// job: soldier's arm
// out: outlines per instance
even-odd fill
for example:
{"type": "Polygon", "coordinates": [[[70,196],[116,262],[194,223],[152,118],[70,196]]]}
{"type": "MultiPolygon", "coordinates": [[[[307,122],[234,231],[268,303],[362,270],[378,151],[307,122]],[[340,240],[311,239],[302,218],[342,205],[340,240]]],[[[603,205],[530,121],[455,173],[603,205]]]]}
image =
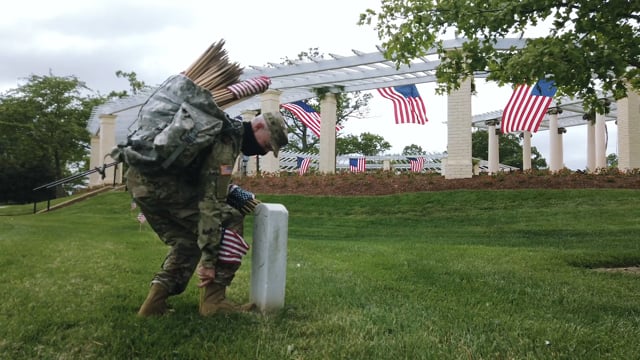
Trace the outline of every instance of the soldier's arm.
{"type": "Polygon", "coordinates": [[[232,173],[234,160],[233,148],[223,139],[215,142],[204,160],[201,168],[199,181],[201,198],[199,204],[200,217],[198,229],[198,244],[202,252],[201,266],[214,268],[216,263],[221,240],[221,229],[231,210],[238,212],[226,203],[228,188],[232,173]]]}

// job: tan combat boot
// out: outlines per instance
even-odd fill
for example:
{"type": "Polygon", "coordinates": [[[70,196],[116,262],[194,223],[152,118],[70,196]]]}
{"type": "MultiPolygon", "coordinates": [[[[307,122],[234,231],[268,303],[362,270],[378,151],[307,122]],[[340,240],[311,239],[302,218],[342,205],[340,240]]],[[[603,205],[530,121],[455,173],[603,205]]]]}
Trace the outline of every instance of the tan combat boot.
{"type": "Polygon", "coordinates": [[[218,313],[226,314],[231,313],[251,311],[254,307],[254,304],[239,305],[227,299],[226,298],[226,286],[216,283],[211,283],[204,288],[201,292],[199,312],[204,316],[209,316],[218,313]]]}
{"type": "Polygon", "coordinates": [[[143,317],[154,316],[164,315],[167,311],[167,305],[166,301],[169,295],[167,289],[163,286],[159,284],[153,283],[146,299],[140,308],[137,315],[143,317]]]}

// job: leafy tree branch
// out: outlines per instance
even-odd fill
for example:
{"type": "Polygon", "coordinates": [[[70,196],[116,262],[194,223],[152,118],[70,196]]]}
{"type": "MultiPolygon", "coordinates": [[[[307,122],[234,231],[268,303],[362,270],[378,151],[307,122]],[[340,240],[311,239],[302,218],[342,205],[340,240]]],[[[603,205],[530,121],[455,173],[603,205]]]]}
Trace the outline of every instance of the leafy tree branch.
{"type": "Polygon", "coordinates": [[[503,85],[532,84],[542,78],[552,78],[558,86],[559,95],[584,98],[585,109],[602,113],[606,111],[599,100],[604,95],[619,99],[625,97],[629,88],[640,91],[640,2],[633,0],[593,0],[573,1],[541,0],[492,0],[470,1],[465,0],[433,1],[382,0],[379,12],[367,8],[360,16],[359,25],[373,25],[383,43],[386,57],[398,65],[407,64],[413,59],[426,55],[429,49],[435,48],[442,62],[436,71],[439,93],[447,93],[458,88],[462,80],[478,72],[486,72],[489,79],[503,85]],[[502,50],[495,47],[497,39],[520,36],[534,27],[548,30],[548,35],[526,40],[525,48],[502,50]],[[444,49],[442,37],[453,30],[468,40],[460,49],[444,49]]]}

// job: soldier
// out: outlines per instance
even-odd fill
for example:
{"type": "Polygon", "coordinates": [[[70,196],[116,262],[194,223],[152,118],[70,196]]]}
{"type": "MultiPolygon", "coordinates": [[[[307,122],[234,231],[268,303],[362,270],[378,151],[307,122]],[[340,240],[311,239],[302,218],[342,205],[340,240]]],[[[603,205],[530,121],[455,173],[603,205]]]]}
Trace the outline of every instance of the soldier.
{"type": "Polygon", "coordinates": [[[210,147],[206,148],[186,170],[175,173],[169,172],[151,175],[142,173],[134,167],[130,167],[127,173],[127,187],[152,228],[170,248],[160,270],[153,278],[148,296],[138,311],[139,316],[163,315],[167,310],[167,298],[183,292],[197,267],[198,286],[203,288],[199,310],[202,315],[210,315],[221,312],[242,311],[246,309],[226,299],[225,290],[230,284],[248,247],[242,238],[242,225],[244,216],[250,213],[259,202],[253,194],[230,184],[233,166],[240,151],[245,155],[263,155],[272,150],[277,157],[279,149],[288,143],[285,121],[279,113],[263,113],[249,122],[234,121],[231,131],[221,132],[210,147]]]}

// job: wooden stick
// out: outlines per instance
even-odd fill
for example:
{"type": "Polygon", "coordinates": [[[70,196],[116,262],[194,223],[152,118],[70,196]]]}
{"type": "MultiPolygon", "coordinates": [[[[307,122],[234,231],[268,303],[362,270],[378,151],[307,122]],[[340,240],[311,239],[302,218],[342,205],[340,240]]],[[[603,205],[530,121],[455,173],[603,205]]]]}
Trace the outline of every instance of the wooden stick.
{"type": "Polygon", "coordinates": [[[184,73],[188,77],[193,80],[196,84],[211,91],[218,89],[222,89],[238,81],[239,77],[242,73],[242,69],[239,64],[230,62],[227,53],[223,48],[224,44],[224,40],[220,40],[219,42],[211,44],[203,54],[190,65],[184,73]]]}
{"type": "Polygon", "coordinates": [[[204,68],[211,59],[217,57],[220,52],[225,52],[222,48],[224,44],[224,40],[220,40],[220,42],[211,44],[203,54],[190,66],[189,66],[185,72],[185,74],[195,75],[196,76],[203,71],[204,68]]]}
{"type": "Polygon", "coordinates": [[[224,47],[225,41],[221,40],[213,43],[184,71],[184,75],[186,76],[199,86],[210,91],[217,105],[224,108],[241,101],[227,88],[231,85],[238,83],[243,70],[238,63],[230,61],[227,53],[224,47]]]}

